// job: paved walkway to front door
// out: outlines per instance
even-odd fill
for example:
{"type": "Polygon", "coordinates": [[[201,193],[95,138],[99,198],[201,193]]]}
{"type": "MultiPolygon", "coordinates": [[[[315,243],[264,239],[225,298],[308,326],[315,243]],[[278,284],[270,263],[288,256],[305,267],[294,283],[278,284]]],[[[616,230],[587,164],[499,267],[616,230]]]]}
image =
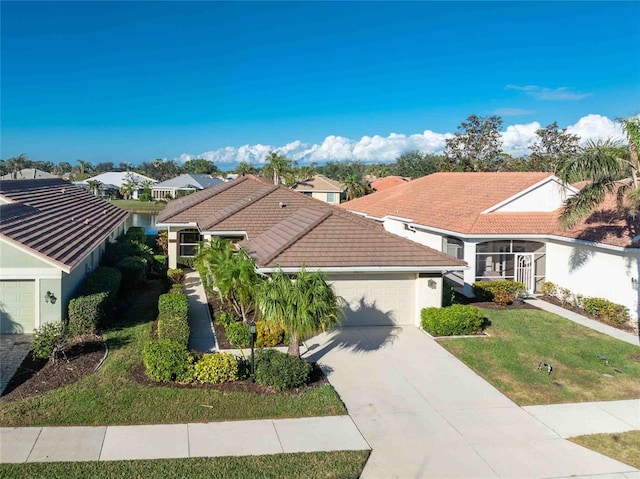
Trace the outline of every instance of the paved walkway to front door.
{"type": "Polygon", "coordinates": [[[554,478],[603,474],[618,478],[639,477],[636,469],[571,443],[514,403],[467,367],[417,328],[368,327],[364,328],[346,328],[319,336],[307,342],[310,348],[308,355],[324,367],[331,383],[339,393],[356,425],[372,448],[372,454],[363,472],[362,478],[415,478],[420,477],[445,478],[554,478]]]}
{"type": "Polygon", "coordinates": [[[31,347],[32,335],[18,334],[4,335],[0,335],[0,395],[2,394],[28,353],[31,347]]]}

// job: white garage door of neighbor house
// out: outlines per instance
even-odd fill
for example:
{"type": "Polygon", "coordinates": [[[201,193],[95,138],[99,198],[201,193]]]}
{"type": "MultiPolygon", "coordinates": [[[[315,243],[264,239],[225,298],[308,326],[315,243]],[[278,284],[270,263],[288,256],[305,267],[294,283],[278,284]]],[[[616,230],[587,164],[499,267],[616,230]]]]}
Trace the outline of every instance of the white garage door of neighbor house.
{"type": "Polygon", "coordinates": [[[33,333],[35,326],[35,281],[3,281],[0,281],[0,332],[4,334],[33,333]]]}
{"type": "Polygon", "coordinates": [[[413,325],[415,318],[415,274],[385,274],[357,275],[337,275],[329,277],[337,294],[343,297],[348,303],[344,326],[391,325],[413,325]]]}

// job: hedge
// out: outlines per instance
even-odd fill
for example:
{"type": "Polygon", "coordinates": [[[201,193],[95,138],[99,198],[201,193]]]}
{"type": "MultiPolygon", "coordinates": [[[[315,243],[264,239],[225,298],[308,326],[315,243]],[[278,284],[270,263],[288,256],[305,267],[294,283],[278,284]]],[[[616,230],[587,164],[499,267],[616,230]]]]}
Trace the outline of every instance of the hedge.
{"type": "Polygon", "coordinates": [[[479,308],[468,305],[454,305],[444,308],[426,308],[421,311],[421,327],[430,334],[434,336],[469,335],[480,332],[484,323],[484,319],[479,308]]]}
{"type": "Polygon", "coordinates": [[[521,282],[510,280],[499,280],[495,281],[475,281],[472,286],[474,295],[481,300],[492,301],[499,305],[506,306],[526,291],[526,286],[521,282]]]}
{"type": "Polygon", "coordinates": [[[103,267],[99,267],[92,272],[86,279],[81,290],[81,295],[86,296],[98,293],[105,293],[109,296],[105,300],[103,308],[105,314],[108,314],[113,308],[115,304],[122,279],[122,274],[117,268],[103,267]]]}
{"type": "Polygon", "coordinates": [[[582,306],[584,310],[610,324],[625,324],[630,318],[629,312],[626,307],[612,302],[604,298],[593,298],[589,297],[582,300],[582,306]]]}
{"type": "Polygon", "coordinates": [[[139,242],[139,243],[146,244],[146,235],[144,227],[133,226],[129,228],[124,236],[128,239],[139,242]]]}
{"type": "Polygon", "coordinates": [[[71,337],[84,334],[95,334],[99,325],[104,322],[108,312],[107,310],[109,295],[106,293],[98,293],[79,297],[70,300],[68,308],[69,321],[67,328],[68,333],[71,337]]]}
{"type": "Polygon", "coordinates": [[[190,329],[188,321],[188,298],[183,292],[171,292],[160,296],[158,303],[159,316],[158,317],[158,338],[172,340],[184,346],[188,346],[190,334],[190,329]]]}
{"type": "Polygon", "coordinates": [[[146,272],[147,262],[142,258],[135,256],[127,256],[119,261],[116,265],[118,269],[122,272],[123,280],[122,286],[127,290],[136,289],[146,276],[146,272]]]}
{"type": "Polygon", "coordinates": [[[160,339],[146,344],[143,350],[143,362],[145,366],[145,373],[152,379],[156,381],[180,381],[184,382],[193,380],[194,370],[193,362],[192,358],[184,345],[178,343],[167,339],[160,339]]]}
{"type": "Polygon", "coordinates": [[[160,296],[158,302],[159,317],[178,317],[186,319],[188,315],[189,304],[187,295],[183,293],[174,293],[170,294],[168,293],[160,296]]]}

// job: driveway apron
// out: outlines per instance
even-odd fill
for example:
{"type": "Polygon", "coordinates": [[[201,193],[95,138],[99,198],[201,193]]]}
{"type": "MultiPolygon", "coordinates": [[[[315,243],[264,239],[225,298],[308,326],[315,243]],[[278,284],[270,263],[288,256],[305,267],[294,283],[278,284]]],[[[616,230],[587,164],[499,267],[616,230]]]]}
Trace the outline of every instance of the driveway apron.
{"type": "Polygon", "coordinates": [[[373,450],[362,476],[366,478],[419,477],[449,478],[557,478],[575,475],[613,474],[637,471],[631,467],[569,442],[519,407],[417,328],[368,327],[364,328],[345,328],[318,336],[307,342],[309,359],[318,361],[346,405],[354,421],[373,450]]]}

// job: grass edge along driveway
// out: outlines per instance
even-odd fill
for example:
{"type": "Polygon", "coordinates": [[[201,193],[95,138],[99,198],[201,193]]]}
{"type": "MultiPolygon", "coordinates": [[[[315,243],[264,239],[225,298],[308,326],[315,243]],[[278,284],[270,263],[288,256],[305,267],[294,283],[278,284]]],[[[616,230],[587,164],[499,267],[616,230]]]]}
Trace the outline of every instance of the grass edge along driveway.
{"type": "Polygon", "coordinates": [[[118,324],[104,333],[110,352],[105,364],[99,371],[75,383],[39,396],[5,404],[0,407],[0,427],[141,424],[164,424],[210,422],[237,420],[289,418],[338,415],[346,414],[346,409],[334,389],[328,384],[303,390],[298,394],[273,394],[267,395],[244,392],[227,392],[208,389],[141,385],[131,378],[130,371],[135,367],[141,367],[143,346],[150,336],[151,322],[156,316],[158,295],[164,292],[159,282],[149,282],[147,288],[129,297],[129,305],[118,324]]]}
{"type": "Polygon", "coordinates": [[[483,313],[492,323],[488,330],[491,337],[441,340],[440,344],[520,406],[577,402],[640,399],[640,348],[581,326],[554,314],[535,309],[505,310],[483,309],[483,313]],[[554,367],[550,375],[545,368],[537,369],[541,360],[546,360],[554,367]],[[601,359],[597,355],[607,357],[608,363],[601,359]]]}
{"type": "Polygon", "coordinates": [[[600,453],[636,468],[640,470],[640,431],[629,431],[629,432],[609,434],[598,434],[578,436],[568,439],[577,444],[600,453]]]}

